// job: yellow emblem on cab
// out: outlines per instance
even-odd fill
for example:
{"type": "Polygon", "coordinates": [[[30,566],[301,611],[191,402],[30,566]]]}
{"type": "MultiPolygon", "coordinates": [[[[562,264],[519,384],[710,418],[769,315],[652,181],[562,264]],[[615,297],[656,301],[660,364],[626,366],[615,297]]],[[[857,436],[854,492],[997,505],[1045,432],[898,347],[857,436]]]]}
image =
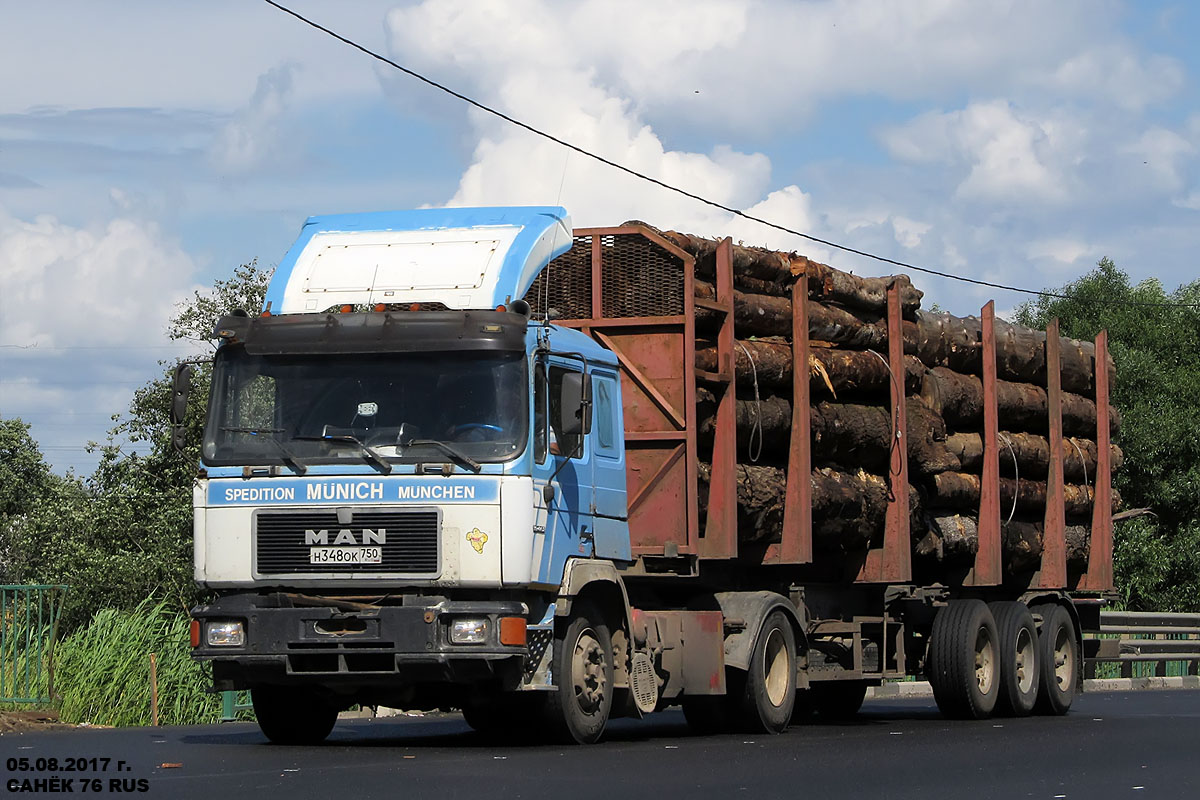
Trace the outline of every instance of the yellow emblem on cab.
{"type": "Polygon", "coordinates": [[[485,545],[488,540],[488,535],[477,528],[474,528],[466,534],[466,539],[477,553],[482,554],[485,545]]]}

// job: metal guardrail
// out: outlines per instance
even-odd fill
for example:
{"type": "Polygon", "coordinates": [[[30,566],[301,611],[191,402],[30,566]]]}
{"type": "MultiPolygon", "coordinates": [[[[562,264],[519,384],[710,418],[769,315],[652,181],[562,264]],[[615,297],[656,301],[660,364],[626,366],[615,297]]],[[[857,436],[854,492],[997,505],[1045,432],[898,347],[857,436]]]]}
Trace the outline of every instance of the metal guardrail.
{"type": "Polygon", "coordinates": [[[67,587],[63,585],[0,585],[0,703],[49,703],[54,695],[54,645],[67,587]]]}
{"type": "Polygon", "coordinates": [[[253,709],[253,705],[249,700],[249,691],[221,691],[222,701],[222,713],[221,722],[228,722],[237,721],[238,717],[238,712],[253,709]]]}
{"type": "Polygon", "coordinates": [[[1101,613],[1100,633],[1084,639],[1084,668],[1086,678],[1097,678],[1097,667],[1103,664],[1119,664],[1120,677],[1135,677],[1135,671],[1140,672],[1136,677],[1163,676],[1173,669],[1167,665],[1175,664],[1178,675],[1200,675],[1200,614],[1107,611],[1101,613]]]}

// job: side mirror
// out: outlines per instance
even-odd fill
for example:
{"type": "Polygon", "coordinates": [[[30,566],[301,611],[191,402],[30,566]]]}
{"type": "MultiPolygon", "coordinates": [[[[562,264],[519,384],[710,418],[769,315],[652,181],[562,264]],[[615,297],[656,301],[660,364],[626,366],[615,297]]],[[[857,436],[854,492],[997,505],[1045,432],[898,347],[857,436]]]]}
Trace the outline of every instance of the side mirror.
{"type": "Polygon", "coordinates": [[[186,416],[188,399],[191,388],[191,378],[195,371],[195,365],[185,362],[177,365],[174,372],[172,394],[170,409],[170,420],[172,424],[172,444],[175,449],[182,453],[186,446],[184,424],[186,416]]]}
{"type": "Polygon", "coordinates": [[[170,411],[170,419],[173,425],[181,425],[185,422],[188,398],[191,388],[191,378],[195,371],[194,365],[186,362],[177,365],[174,372],[172,396],[170,411]]]}
{"type": "Polygon", "coordinates": [[[569,372],[563,375],[560,388],[559,419],[558,429],[562,435],[570,436],[590,433],[591,428],[592,406],[591,378],[581,373],[569,372]]]}

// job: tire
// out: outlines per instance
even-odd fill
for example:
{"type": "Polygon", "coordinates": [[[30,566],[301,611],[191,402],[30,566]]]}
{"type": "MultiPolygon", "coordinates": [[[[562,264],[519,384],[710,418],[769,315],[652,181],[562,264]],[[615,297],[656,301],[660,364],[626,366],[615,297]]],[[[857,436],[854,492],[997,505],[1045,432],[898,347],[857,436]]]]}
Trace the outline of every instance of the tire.
{"type": "Polygon", "coordinates": [[[264,686],[251,689],[252,704],[258,724],[262,732],[272,743],[280,745],[314,745],[323,742],[332,730],[337,720],[338,709],[324,702],[312,692],[275,686],[264,686]]]}
{"type": "Polygon", "coordinates": [[[796,697],[796,650],[795,635],[790,621],[783,611],[775,610],[766,617],[756,639],[745,681],[741,704],[740,715],[742,725],[748,732],[773,734],[783,732],[790,722],[796,697]]]}
{"type": "Polygon", "coordinates": [[[614,672],[611,638],[608,628],[594,606],[585,602],[576,602],[574,612],[569,620],[556,634],[552,659],[552,674],[558,690],[547,695],[546,713],[549,730],[554,740],[564,743],[591,744],[599,740],[603,733],[612,710],[614,672]]]}
{"type": "Polygon", "coordinates": [[[1063,715],[1068,711],[1074,699],[1078,674],[1078,649],[1074,623],[1069,613],[1063,606],[1053,603],[1034,605],[1030,611],[1043,619],[1038,638],[1038,659],[1040,663],[1040,687],[1034,709],[1035,713],[1049,715],[1063,715]]]}
{"type": "Polygon", "coordinates": [[[954,600],[936,613],[930,638],[927,671],[937,705],[944,716],[954,719],[987,719],[995,708],[999,687],[999,653],[996,623],[986,605],[979,599],[954,600]]]}
{"type": "Polygon", "coordinates": [[[830,681],[816,684],[812,691],[812,704],[815,712],[824,721],[847,720],[853,718],[859,711],[865,698],[867,683],[863,681],[830,681]]]}
{"type": "Polygon", "coordinates": [[[1041,674],[1036,624],[1029,610],[1023,603],[1011,601],[989,603],[989,608],[996,622],[999,639],[1000,683],[995,712],[999,716],[1022,717],[1032,714],[1038,695],[1041,674]]]}

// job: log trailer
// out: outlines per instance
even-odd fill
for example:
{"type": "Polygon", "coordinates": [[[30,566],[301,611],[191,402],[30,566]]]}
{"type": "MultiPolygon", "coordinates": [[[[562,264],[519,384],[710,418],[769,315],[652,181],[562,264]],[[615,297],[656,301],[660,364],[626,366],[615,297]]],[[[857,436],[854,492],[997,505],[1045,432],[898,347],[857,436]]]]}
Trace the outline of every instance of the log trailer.
{"type": "MultiPolygon", "coordinates": [[[[410,709],[459,709],[476,730],[502,731],[530,725],[565,742],[595,743],[612,716],[640,716],[678,704],[700,730],[746,729],[775,734],[809,713],[840,718],[857,713],[868,687],[906,676],[927,676],[943,714],[963,718],[1067,712],[1081,681],[1082,631],[1099,625],[1099,609],[1112,585],[1109,372],[1104,334],[1092,345],[1004,325],[991,310],[955,323],[918,311],[920,295],[905,278],[862,279],[796,256],[659,231],[641,223],[574,231],[562,207],[441,209],[312,217],[275,272],[262,311],[221,317],[194,497],[195,578],[213,597],[192,611],[193,657],[211,664],[215,690],[249,689],[261,731],[275,743],[318,743],[352,703],[410,709]],[[936,369],[953,368],[978,396],[973,421],[937,426],[954,415],[919,396],[936,369]],[[1027,340],[1037,357],[1027,377],[1041,402],[1032,423],[1008,424],[1003,387],[1029,364],[1008,357],[1007,343],[1027,340]],[[1091,407],[1090,450],[1063,435],[1068,395],[1091,407]],[[1016,435],[1034,442],[1044,464],[1017,461],[1016,435]],[[1087,472],[1081,487],[1066,483],[1076,455],[1087,472]],[[1086,508],[1068,507],[1065,495],[1082,488],[1086,508]],[[946,474],[968,489],[942,490],[946,474]]],[[[180,365],[171,416],[182,427],[192,369],[180,365]]]]}

